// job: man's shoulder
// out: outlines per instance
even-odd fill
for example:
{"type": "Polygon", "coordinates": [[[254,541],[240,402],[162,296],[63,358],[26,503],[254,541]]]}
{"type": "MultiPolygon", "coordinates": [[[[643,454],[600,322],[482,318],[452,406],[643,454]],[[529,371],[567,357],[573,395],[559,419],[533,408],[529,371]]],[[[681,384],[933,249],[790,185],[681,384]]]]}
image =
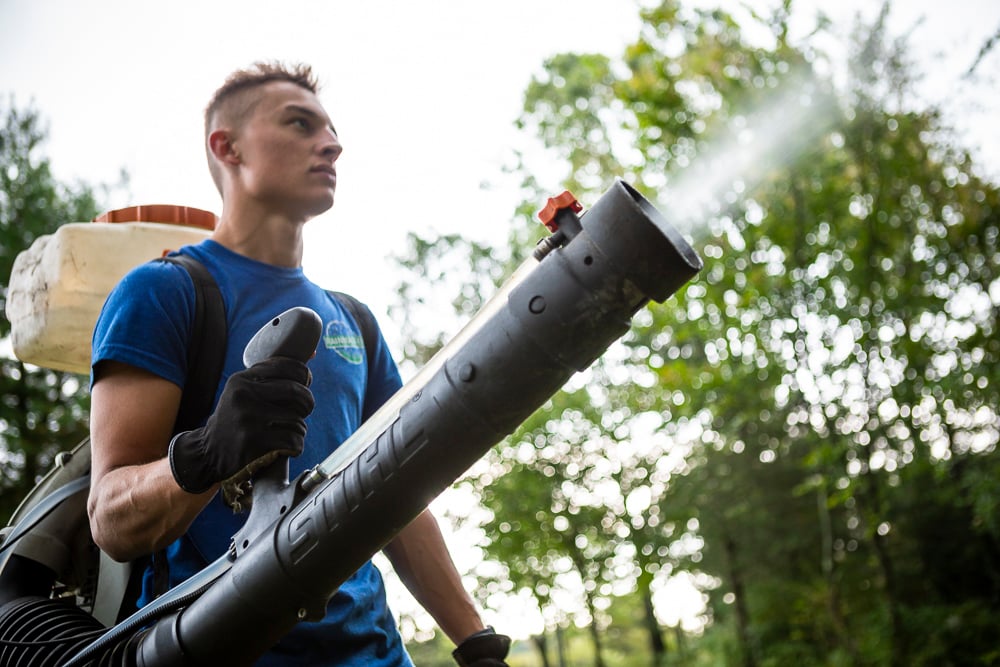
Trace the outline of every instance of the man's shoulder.
{"type": "Polygon", "coordinates": [[[196,298],[195,284],[190,273],[180,264],[158,258],[139,265],[130,270],[111,291],[106,300],[98,320],[95,334],[109,328],[109,333],[130,322],[127,328],[163,327],[166,323],[170,328],[186,327],[194,314],[196,298]]]}
{"type": "Polygon", "coordinates": [[[130,270],[117,285],[116,289],[129,291],[142,290],[147,292],[166,293],[172,292],[181,293],[191,290],[193,285],[190,279],[184,280],[189,273],[181,264],[158,258],[141,264],[130,270]]]}
{"type": "Polygon", "coordinates": [[[187,333],[195,314],[195,295],[193,283],[183,267],[168,262],[152,261],[136,267],[127,273],[108,296],[95,325],[92,340],[92,364],[96,365],[103,361],[116,361],[142,369],[182,386],[186,361],[187,333]]]}

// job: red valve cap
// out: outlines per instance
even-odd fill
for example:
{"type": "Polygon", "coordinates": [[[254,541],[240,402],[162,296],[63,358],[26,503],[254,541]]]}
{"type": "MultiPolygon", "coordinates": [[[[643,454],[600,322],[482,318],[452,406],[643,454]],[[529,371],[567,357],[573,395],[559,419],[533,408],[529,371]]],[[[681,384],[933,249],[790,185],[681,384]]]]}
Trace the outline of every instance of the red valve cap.
{"type": "Polygon", "coordinates": [[[571,192],[565,191],[556,197],[549,198],[545,206],[538,214],[539,220],[554,234],[558,229],[558,225],[555,221],[555,217],[560,210],[568,208],[575,213],[582,211],[582,206],[571,192]]]}

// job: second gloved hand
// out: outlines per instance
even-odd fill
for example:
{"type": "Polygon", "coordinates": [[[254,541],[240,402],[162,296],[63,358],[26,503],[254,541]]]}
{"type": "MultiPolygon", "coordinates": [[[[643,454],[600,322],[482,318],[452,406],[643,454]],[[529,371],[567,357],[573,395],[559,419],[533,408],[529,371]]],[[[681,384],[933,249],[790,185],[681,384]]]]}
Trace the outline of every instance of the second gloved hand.
{"type": "Polygon", "coordinates": [[[459,667],[507,667],[506,659],[511,643],[510,637],[496,633],[491,626],[464,639],[453,652],[453,656],[459,667]]]}
{"type": "Polygon", "coordinates": [[[201,493],[221,482],[237,484],[281,456],[297,456],[302,452],[306,430],[305,419],[314,409],[314,399],[308,387],[311,377],[309,370],[302,362],[286,357],[273,357],[232,375],[226,383],[215,411],[202,428],[177,434],[171,441],[168,455],[173,476],[182,489],[191,493],[201,493]]]}

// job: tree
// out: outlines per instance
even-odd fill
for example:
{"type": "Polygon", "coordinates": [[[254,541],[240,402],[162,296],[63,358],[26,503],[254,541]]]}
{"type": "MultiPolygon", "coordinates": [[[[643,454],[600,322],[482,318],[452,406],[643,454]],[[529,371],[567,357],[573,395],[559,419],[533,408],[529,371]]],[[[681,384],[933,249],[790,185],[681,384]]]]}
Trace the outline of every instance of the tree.
{"type": "MultiPolygon", "coordinates": [[[[979,592],[971,588],[942,607],[926,587],[931,532],[949,528],[960,547],[942,567],[951,574],[959,561],[989,562],[996,540],[980,536],[982,520],[971,511],[960,469],[994,470],[997,437],[994,389],[996,354],[988,340],[996,330],[996,246],[978,239],[996,237],[996,188],[979,180],[966,153],[941,142],[941,119],[934,110],[911,110],[903,105],[911,79],[903,42],[890,42],[884,32],[887,6],[874,25],[858,32],[851,87],[838,101],[843,113],[800,157],[743,192],[719,218],[721,230],[705,247],[706,254],[720,260],[681,300],[679,311],[700,316],[680,323],[668,314],[651,329],[696,345],[686,359],[683,345],[668,346],[660,377],[672,379],[692,362],[709,371],[693,386],[705,394],[686,414],[708,411],[701,436],[706,445],[664,499],[697,515],[705,545],[698,566],[714,572],[725,584],[716,592],[728,597],[743,663],[824,664],[825,660],[895,664],[980,659],[991,651],[982,618],[996,618],[982,598],[996,595],[994,567],[980,567],[979,592]],[[929,504],[953,519],[919,535],[902,525],[928,515],[929,504]],[[978,628],[959,639],[945,630],[948,613],[978,628]],[[747,569],[747,562],[781,563],[779,574],[747,569]],[[942,491],[933,499],[917,490],[931,477],[942,491]],[[766,498],[785,499],[774,523],[766,498]],[[805,494],[815,494],[817,509],[810,524],[805,494]],[[922,495],[923,508],[906,499],[912,493],[922,495]]],[[[749,69],[747,83],[766,80],[767,71],[749,69]]]]}
{"type": "MultiPolygon", "coordinates": [[[[14,358],[1,358],[0,363],[0,470],[0,520],[5,522],[21,500],[50,466],[56,453],[71,447],[88,434],[87,418],[89,402],[86,380],[76,375],[29,366],[14,358]]],[[[0,298],[4,306],[14,257],[40,236],[52,232],[62,223],[90,220],[98,213],[98,191],[84,184],[67,185],[57,182],[52,174],[50,162],[42,153],[47,131],[37,111],[32,108],[18,110],[11,99],[7,108],[2,110],[3,126],[0,132],[0,229],[0,276],[3,288],[0,298]]],[[[4,318],[0,322],[0,338],[10,337],[10,322],[4,318]]]]}
{"type": "MultiPolygon", "coordinates": [[[[514,587],[559,586],[556,564],[570,564],[580,543],[593,550],[578,594],[640,590],[653,578],[683,569],[710,575],[708,628],[691,653],[711,664],[974,664],[997,659],[992,631],[1000,617],[997,448],[1000,285],[1000,190],[979,176],[968,153],[951,144],[939,111],[908,107],[914,74],[905,43],[886,34],[887,3],[873,24],[858,27],[847,88],[839,88],[816,66],[824,59],[810,40],[794,45],[789,38],[790,1],[771,16],[739,19],[722,10],[688,10],[671,0],[643,10],[642,32],[618,62],[596,54],[561,54],[528,86],[520,128],[540,138],[551,160],[567,165],[562,183],[587,202],[618,176],[631,181],[692,235],[707,261],[704,272],[688,289],[639,317],[631,335],[567,393],[555,399],[494,453],[482,501],[493,513],[486,552],[509,566],[514,587]],[[623,554],[635,565],[628,572],[615,566],[623,554]]],[[[523,163],[525,201],[543,201],[529,167],[523,163]]],[[[523,247],[527,224],[512,232],[511,248],[523,247]]],[[[649,646],[656,662],[658,628],[652,623],[649,646]]],[[[522,222],[534,206],[518,210],[522,222]]]]}
{"type": "Polygon", "coordinates": [[[966,76],[971,76],[981,64],[987,56],[995,47],[1000,38],[1000,27],[996,32],[986,39],[967,71],[966,76]]]}

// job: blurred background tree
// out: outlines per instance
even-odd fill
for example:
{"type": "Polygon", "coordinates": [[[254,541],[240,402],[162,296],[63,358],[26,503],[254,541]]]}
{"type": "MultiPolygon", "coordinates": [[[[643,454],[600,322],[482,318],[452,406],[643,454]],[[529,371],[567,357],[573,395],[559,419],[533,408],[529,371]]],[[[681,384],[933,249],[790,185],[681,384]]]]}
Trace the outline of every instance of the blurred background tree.
{"type": "MultiPolygon", "coordinates": [[[[56,453],[69,449],[88,435],[89,383],[86,377],[27,365],[13,357],[8,344],[6,354],[0,356],[0,513],[0,521],[4,526],[15,508],[50,466],[56,453]]],[[[17,108],[12,98],[0,110],[0,282],[0,301],[5,310],[7,290],[15,257],[38,237],[55,231],[62,223],[88,221],[97,215],[103,190],[82,183],[62,184],[52,174],[49,161],[43,152],[47,129],[38,111],[31,107],[17,108]]],[[[5,316],[0,319],[0,339],[9,340],[10,323],[5,316]]]]}
{"type": "MultiPolygon", "coordinates": [[[[642,9],[642,31],[618,61],[596,53],[553,56],[527,89],[519,127],[543,143],[548,161],[566,166],[559,182],[587,204],[619,177],[631,182],[692,237],[707,266],[683,293],[640,314],[630,335],[521,427],[461,484],[479,490],[487,513],[481,546],[490,562],[479,578],[481,601],[489,607],[506,595],[519,595],[536,605],[539,637],[512,660],[521,665],[952,665],[1000,663],[995,629],[1000,621],[1000,470],[997,456],[1000,286],[1000,190],[981,175],[968,152],[953,143],[939,110],[910,106],[916,73],[905,39],[887,34],[888,3],[873,23],[856,29],[846,82],[837,82],[819,44],[828,24],[819,16],[815,31],[796,44],[789,38],[790,1],[772,15],[738,19],[724,10],[690,9],[670,0],[642,9]],[[671,611],[670,582],[681,577],[697,585],[703,600],[692,628],[671,611]]],[[[410,323],[423,302],[411,285],[431,294],[463,277],[452,306],[462,317],[474,311],[540,233],[532,216],[548,195],[531,165],[520,161],[524,199],[507,248],[490,250],[456,238],[413,238],[396,313],[410,323]]],[[[440,328],[413,326],[406,350],[420,362],[445,339],[440,328]]]]}

